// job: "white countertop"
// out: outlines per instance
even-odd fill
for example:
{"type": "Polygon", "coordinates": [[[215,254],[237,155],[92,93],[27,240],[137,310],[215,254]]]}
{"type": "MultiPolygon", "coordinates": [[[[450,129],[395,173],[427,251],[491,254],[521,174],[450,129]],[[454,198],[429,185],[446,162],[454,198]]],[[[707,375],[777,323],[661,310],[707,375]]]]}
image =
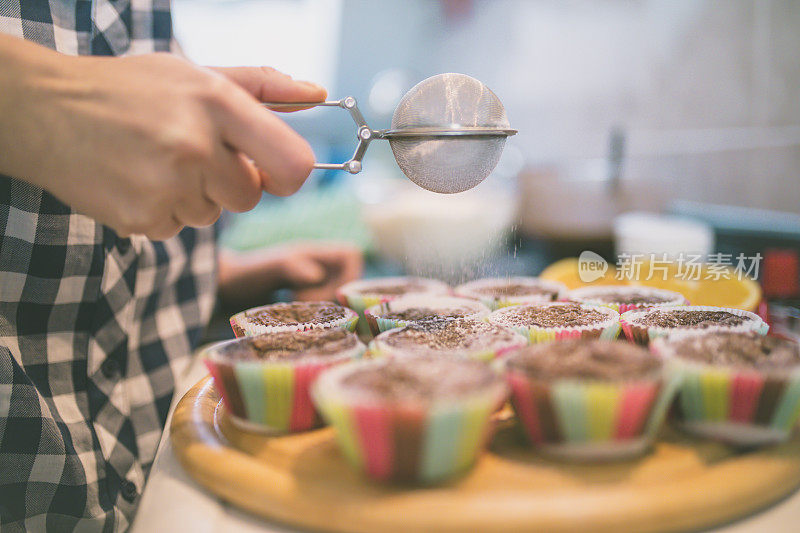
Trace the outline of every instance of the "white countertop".
{"type": "MultiPolygon", "coordinates": [[[[182,531],[197,533],[291,533],[299,530],[267,521],[249,514],[221,501],[192,480],[179,463],[174,453],[167,428],[162,437],[158,451],[131,533],[144,533],[182,531]]],[[[800,491],[796,491],[783,501],[766,510],[713,531],[717,533],[761,533],[767,531],[771,533],[794,532],[800,528],[800,491]]],[[[189,388],[206,375],[205,367],[196,360],[187,373],[179,382],[172,408],[189,388]]],[[[171,409],[167,425],[168,429],[172,414],[171,409]]]]}

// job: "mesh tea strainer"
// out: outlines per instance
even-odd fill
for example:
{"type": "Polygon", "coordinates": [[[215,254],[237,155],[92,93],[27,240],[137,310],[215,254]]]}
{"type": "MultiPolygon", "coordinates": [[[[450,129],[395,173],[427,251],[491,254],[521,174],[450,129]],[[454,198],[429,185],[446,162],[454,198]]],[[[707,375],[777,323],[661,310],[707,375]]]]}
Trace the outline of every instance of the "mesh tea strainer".
{"type": "Polygon", "coordinates": [[[358,144],[351,159],[342,163],[316,163],[314,169],[340,169],[355,174],[361,171],[363,157],[370,142],[374,139],[388,139],[397,163],[405,175],[416,184],[430,191],[442,193],[455,193],[467,190],[482,182],[496,166],[508,137],[516,133],[509,125],[504,108],[497,96],[480,81],[464,74],[448,73],[437,75],[422,81],[408,91],[398,104],[388,130],[373,130],[368,126],[353,97],[349,96],[341,100],[305,103],[264,103],[268,108],[276,109],[303,106],[311,107],[322,106],[340,107],[349,111],[358,128],[357,132],[358,144]]]}

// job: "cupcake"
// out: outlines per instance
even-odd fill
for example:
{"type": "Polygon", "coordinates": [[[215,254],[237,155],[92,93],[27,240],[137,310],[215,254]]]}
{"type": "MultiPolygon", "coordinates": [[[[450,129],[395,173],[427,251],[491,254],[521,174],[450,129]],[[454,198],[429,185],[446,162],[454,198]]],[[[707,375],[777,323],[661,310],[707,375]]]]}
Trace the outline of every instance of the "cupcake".
{"type": "Polygon", "coordinates": [[[800,346],[795,342],[753,332],[710,331],[675,334],[652,342],[653,351],[662,355],[671,370],[683,380],[676,404],[676,417],[682,427],[695,434],[722,440],[735,445],[750,446],[781,442],[788,438],[800,414],[800,346]]]}
{"type": "Polygon", "coordinates": [[[527,337],[531,344],[567,338],[600,338],[610,340],[617,338],[620,330],[618,313],[607,307],[583,305],[569,302],[554,302],[538,304],[527,304],[499,309],[491,313],[487,319],[491,323],[511,328],[527,337]]]}
{"type": "Polygon", "coordinates": [[[642,453],[650,446],[677,388],[677,380],[666,378],[661,358],[631,343],[593,339],[571,339],[532,346],[510,355],[505,362],[506,379],[511,388],[512,405],[530,441],[541,451],[562,458],[584,460],[620,459],[642,453]]]}
{"type": "Polygon", "coordinates": [[[290,432],[306,430],[318,425],[319,419],[309,396],[309,387],[319,373],[329,367],[361,357],[366,349],[353,332],[338,328],[301,331],[284,331],[231,340],[214,345],[204,352],[205,363],[214,379],[215,384],[234,423],[244,429],[274,432],[290,432]]]}
{"type": "Polygon", "coordinates": [[[756,314],[738,309],[704,306],[676,306],[668,308],[655,308],[634,310],[623,313],[620,318],[622,328],[627,338],[639,344],[647,345],[650,341],[679,331],[711,329],[742,332],[753,331],[765,335],[768,330],[768,325],[756,314]]]}
{"type": "Polygon", "coordinates": [[[483,321],[467,319],[455,319],[451,320],[439,320],[410,324],[404,327],[386,331],[375,337],[369,346],[368,351],[372,356],[443,355],[452,355],[485,361],[490,361],[527,345],[527,338],[510,329],[483,321]]]}
{"type": "Polygon", "coordinates": [[[662,289],[642,287],[606,285],[607,286],[597,286],[585,287],[569,291],[564,295],[564,299],[574,302],[591,305],[600,305],[609,307],[620,313],[635,309],[667,306],[688,305],[686,299],[679,293],[662,289]]]}
{"type": "Polygon", "coordinates": [[[370,334],[369,328],[364,318],[363,313],[365,309],[394,299],[407,294],[426,294],[445,295],[451,292],[450,286],[440,281],[431,279],[412,277],[387,277],[354,281],[341,286],[337,291],[337,300],[342,304],[356,311],[363,320],[359,325],[359,331],[364,334],[370,334]]]}
{"type": "Polygon", "coordinates": [[[454,476],[470,468],[483,450],[491,430],[491,415],[506,398],[507,390],[502,378],[482,362],[456,357],[410,356],[367,360],[338,367],[322,374],[312,389],[312,398],[323,416],[336,430],[339,445],[350,463],[372,479],[408,482],[434,483],[454,476]]]}
{"type": "Polygon", "coordinates": [[[373,335],[395,328],[422,321],[463,318],[482,319],[490,313],[490,309],[480,302],[466,298],[414,294],[404,296],[369,308],[364,311],[365,318],[373,335]]]}
{"type": "Polygon", "coordinates": [[[559,283],[532,277],[506,277],[504,278],[488,278],[472,281],[458,286],[454,291],[456,295],[476,299],[482,302],[493,310],[504,307],[529,303],[539,303],[553,301],[559,298],[560,293],[566,290],[565,286],[559,283]]]}
{"type": "Polygon", "coordinates": [[[238,313],[230,318],[230,323],[236,337],[256,335],[271,332],[292,331],[301,331],[313,329],[341,328],[354,331],[359,316],[353,311],[330,302],[292,302],[290,303],[278,303],[254,308],[238,313]]]}

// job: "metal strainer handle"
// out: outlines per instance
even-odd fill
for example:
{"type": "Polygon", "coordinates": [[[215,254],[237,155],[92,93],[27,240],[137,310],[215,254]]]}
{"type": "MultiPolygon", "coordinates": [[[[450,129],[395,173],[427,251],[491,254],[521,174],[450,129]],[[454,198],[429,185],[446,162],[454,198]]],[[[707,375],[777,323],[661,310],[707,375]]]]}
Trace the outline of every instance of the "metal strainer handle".
{"type": "Polygon", "coordinates": [[[478,80],[462,74],[449,73],[437,75],[420,82],[402,98],[392,118],[391,129],[375,130],[369,128],[352,95],[340,100],[319,102],[269,102],[262,105],[274,110],[323,106],[346,109],[357,126],[356,136],[358,143],[352,157],[343,163],[316,163],[313,168],[343,170],[355,175],[362,170],[362,160],[370,142],[374,139],[388,140],[397,163],[405,175],[415,183],[430,191],[444,193],[461,192],[477,185],[495,168],[507,138],[517,132],[509,127],[504,108],[496,95],[478,80]]]}
{"type": "Polygon", "coordinates": [[[313,168],[320,169],[344,170],[352,174],[358,174],[362,169],[362,160],[370,141],[375,138],[382,138],[382,133],[369,128],[357,105],[356,98],[349,96],[340,100],[319,102],[296,102],[286,103],[268,102],[262,103],[265,107],[276,110],[288,108],[325,106],[330,107],[339,107],[348,110],[351,117],[358,127],[357,136],[359,142],[351,159],[342,163],[314,163],[313,168]]]}

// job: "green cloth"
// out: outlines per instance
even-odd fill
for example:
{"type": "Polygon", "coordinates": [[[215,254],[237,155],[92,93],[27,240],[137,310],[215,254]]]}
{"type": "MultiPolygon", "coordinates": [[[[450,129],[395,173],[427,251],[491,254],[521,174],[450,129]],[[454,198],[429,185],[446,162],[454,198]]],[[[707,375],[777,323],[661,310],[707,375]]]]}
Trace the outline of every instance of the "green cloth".
{"type": "Polygon", "coordinates": [[[349,188],[332,186],[302,191],[292,197],[264,199],[253,211],[233,215],[228,225],[221,233],[220,240],[222,246],[238,251],[244,251],[262,248],[286,242],[299,241],[328,240],[352,243],[366,253],[372,252],[370,233],[363,222],[360,203],[349,188]]]}

